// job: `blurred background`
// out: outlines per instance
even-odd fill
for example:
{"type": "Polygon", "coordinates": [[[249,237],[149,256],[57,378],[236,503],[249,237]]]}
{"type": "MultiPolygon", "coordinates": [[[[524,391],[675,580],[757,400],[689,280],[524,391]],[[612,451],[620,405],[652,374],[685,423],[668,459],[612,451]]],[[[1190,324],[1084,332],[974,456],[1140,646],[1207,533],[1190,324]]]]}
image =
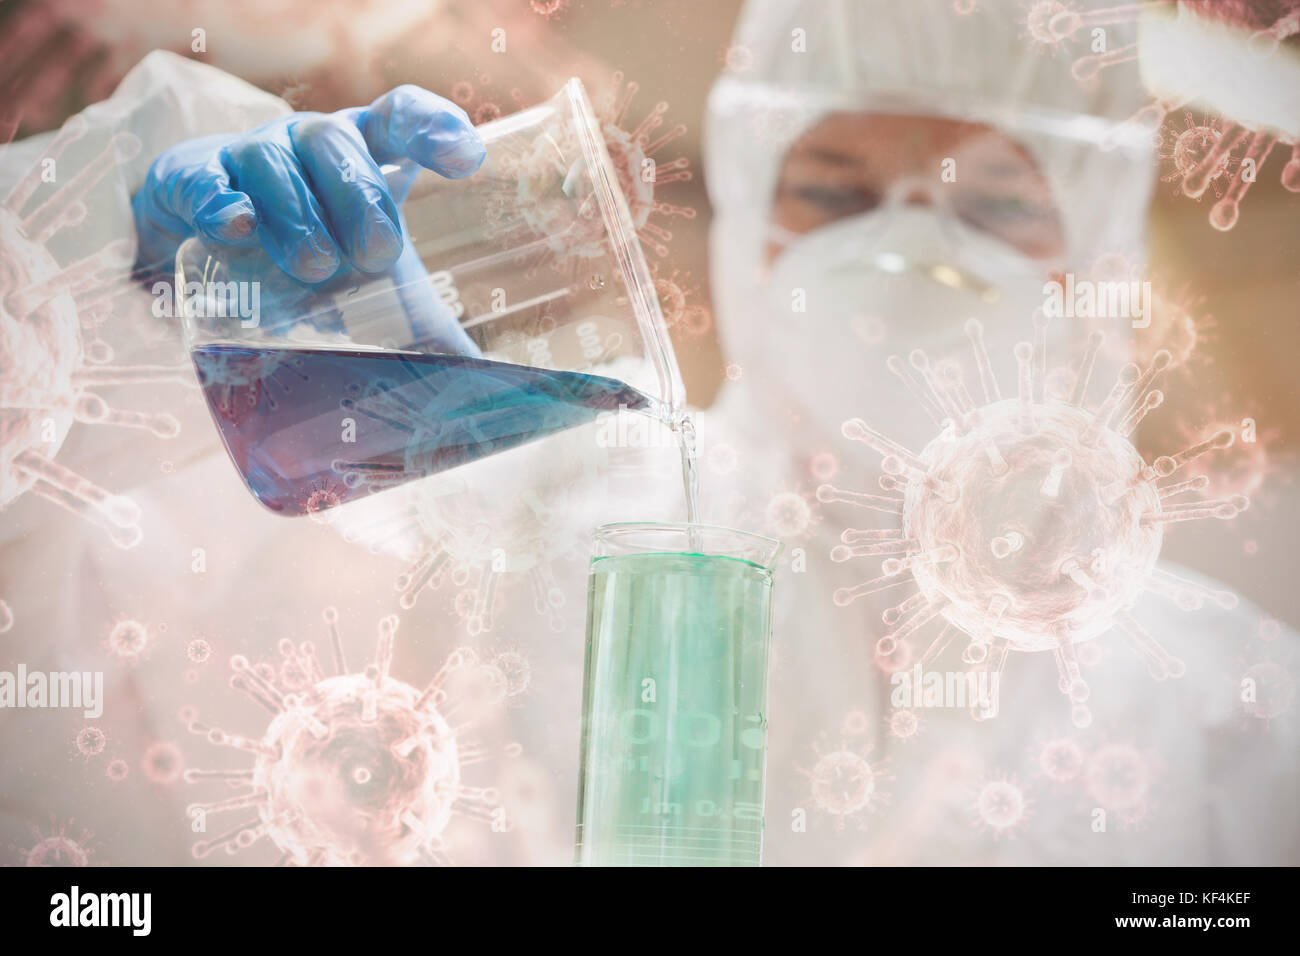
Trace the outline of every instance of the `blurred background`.
{"type": "MultiPolygon", "coordinates": [[[[213,64],[286,99],[297,109],[327,111],[368,102],[398,83],[418,84],[457,101],[479,123],[545,100],[571,75],[583,79],[602,120],[646,141],[660,170],[653,208],[642,234],[693,406],[709,407],[727,375],[727,360],[713,330],[706,250],[710,215],[700,155],[707,91],[722,70],[745,71],[747,50],[729,45],[740,0],[258,0],[192,0],[163,5],[136,0],[3,0],[0,4],[0,134],[16,140],[54,128],[89,103],[102,99],[143,55],[157,47],[213,64]]],[[[1216,493],[1247,492],[1253,507],[1233,522],[1194,522],[1166,540],[1164,556],[1228,583],[1281,621],[1300,625],[1300,590],[1295,587],[1294,543],[1300,536],[1300,484],[1295,480],[1300,431],[1297,377],[1300,372],[1300,196],[1283,189],[1278,176],[1287,151],[1279,147],[1250,190],[1235,229],[1219,233],[1206,220],[1213,196],[1199,203],[1183,197],[1164,165],[1149,219],[1152,244],[1147,273],[1178,318],[1150,330],[1152,348],[1169,347],[1180,360],[1163,408],[1143,425],[1143,452],[1165,454],[1216,424],[1242,431],[1251,418],[1257,441],[1243,444],[1213,479],[1216,493]]],[[[341,599],[328,585],[305,581],[303,606],[341,599]]],[[[182,597],[162,598],[156,616],[181,616],[182,597]]],[[[15,580],[33,580],[12,561],[1,570],[11,591],[15,580]]],[[[976,3],[954,2],[954,15],[986,15],[976,3]]],[[[353,617],[353,637],[369,632],[368,618],[353,617]]]]}

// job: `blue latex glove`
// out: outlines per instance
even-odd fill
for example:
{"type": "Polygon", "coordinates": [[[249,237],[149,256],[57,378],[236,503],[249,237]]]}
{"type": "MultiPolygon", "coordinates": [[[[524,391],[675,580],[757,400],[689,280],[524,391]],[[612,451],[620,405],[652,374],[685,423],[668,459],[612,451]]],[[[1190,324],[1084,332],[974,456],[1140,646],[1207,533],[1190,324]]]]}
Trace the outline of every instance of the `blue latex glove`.
{"type": "MultiPolygon", "coordinates": [[[[329,114],[295,113],[241,134],[209,136],[180,143],[157,156],[132,203],[139,242],[138,271],[170,275],[179,243],[196,234],[211,244],[230,247],[234,258],[249,261],[242,253],[258,246],[293,282],[270,282],[277,292],[273,307],[293,308],[309,295],[356,283],[357,274],[389,274],[405,291],[403,298],[415,329],[449,326],[427,284],[423,267],[406,238],[399,207],[420,166],[452,179],[472,175],[485,159],[484,146],[466,113],[456,105],[419,87],[405,85],[385,93],[370,105],[329,114]],[[397,163],[403,171],[387,181],[378,166],[397,163]]],[[[468,340],[456,324],[442,343],[466,352],[468,340]]]]}

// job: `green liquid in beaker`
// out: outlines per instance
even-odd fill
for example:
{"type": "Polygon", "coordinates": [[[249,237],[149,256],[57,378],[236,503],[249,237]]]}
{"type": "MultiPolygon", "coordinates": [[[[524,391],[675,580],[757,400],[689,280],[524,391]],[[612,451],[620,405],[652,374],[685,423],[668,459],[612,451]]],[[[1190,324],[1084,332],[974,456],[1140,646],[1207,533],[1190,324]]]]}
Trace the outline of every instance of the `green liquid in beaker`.
{"type": "Polygon", "coordinates": [[[772,577],[769,570],[740,558],[686,553],[655,553],[596,557],[591,564],[586,651],[576,860],[582,865],[760,865],[762,840],[767,681],[772,577]]]}

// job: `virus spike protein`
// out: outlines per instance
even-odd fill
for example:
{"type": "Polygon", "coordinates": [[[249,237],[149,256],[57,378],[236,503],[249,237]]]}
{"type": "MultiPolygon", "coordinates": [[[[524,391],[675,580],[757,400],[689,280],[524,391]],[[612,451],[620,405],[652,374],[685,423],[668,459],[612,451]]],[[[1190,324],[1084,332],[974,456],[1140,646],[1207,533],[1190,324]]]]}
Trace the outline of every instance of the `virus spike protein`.
{"type": "MultiPolygon", "coordinates": [[[[1226,607],[1236,602],[1232,594],[1202,587],[1154,568],[1167,525],[1202,518],[1230,519],[1250,505],[1243,495],[1176,503],[1165,499],[1207,487],[1203,475],[1161,486],[1157,483],[1201,455],[1232,445],[1233,434],[1225,429],[1177,454],[1146,463],[1127,437],[1144,415],[1161,404],[1163,394],[1151,386],[1170,364],[1168,352],[1158,353],[1145,370],[1127,365],[1099,407],[1091,412],[1082,404],[1100,339],[1091,336],[1070,401],[1044,396],[1036,387],[1045,367],[1044,343],[1021,343],[1016,350],[1021,382],[1015,396],[1002,400],[983,349],[982,329],[973,321],[967,324],[987,404],[964,410],[941,404],[950,424],[917,455],[856,419],[844,423],[845,436],[865,443],[882,456],[882,470],[907,479],[891,485],[902,490],[902,500],[820,486],[817,499],[901,515],[901,529],[849,530],[831,556],[836,562],[885,554],[881,576],[835,591],[835,603],[842,606],[868,594],[908,582],[905,569],[920,592],[886,614],[894,629],[876,642],[877,654],[892,655],[934,617],[965,633],[971,641],[962,658],[974,668],[1000,671],[1009,651],[1053,651],[1076,726],[1089,725],[1088,690],[1074,648],[1118,626],[1158,678],[1180,676],[1183,664],[1160,646],[1129,613],[1142,590],[1151,590],[1186,608],[1200,606],[1207,597],[1226,607]]],[[[929,360],[914,354],[910,363],[925,375],[929,360]]]]}
{"type": "MultiPolygon", "coordinates": [[[[443,685],[453,671],[477,663],[470,651],[456,652],[424,691],[389,675],[398,620],[394,615],[381,620],[375,659],[361,672],[323,676],[311,643],[281,642],[282,662],[280,670],[233,657],[231,685],[272,715],[263,737],[254,740],[191,720],[189,728],[213,744],[253,754],[253,767],[233,770],[186,770],[186,782],[218,781],[249,786],[245,791],[214,802],[190,805],[189,812],[195,819],[240,810],[255,810],[258,817],[195,844],[193,854],[200,859],[221,848],[232,854],[266,838],[282,851],[281,862],[302,865],[408,864],[445,862],[441,838],[454,813],[496,823],[499,813],[495,791],[462,783],[462,766],[483,759],[487,751],[464,740],[464,726],[453,727],[443,685]]],[[[325,614],[336,664],[343,662],[336,612],[328,608],[325,614]]]]}

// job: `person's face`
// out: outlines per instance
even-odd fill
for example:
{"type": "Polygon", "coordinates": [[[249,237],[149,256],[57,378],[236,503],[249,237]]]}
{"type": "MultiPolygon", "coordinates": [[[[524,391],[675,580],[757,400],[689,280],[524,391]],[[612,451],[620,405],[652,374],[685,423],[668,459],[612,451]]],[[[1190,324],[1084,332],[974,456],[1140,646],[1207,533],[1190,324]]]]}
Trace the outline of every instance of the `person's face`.
{"type": "MultiPolygon", "coordinates": [[[[870,212],[888,200],[941,205],[972,228],[990,234],[1032,258],[1049,259],[1063,252],[1063,233],[1045,178],[1023,147],[988,125],[942,118],[878,113],[837,113],[826,116],[804,133],[789,151],[782,166],[774,197],[773,222],[786,233],[805,234],[845,217],[870,212]]],[[[766,257],[770,263],[780,248],[769,244],[766,257]]]]}

